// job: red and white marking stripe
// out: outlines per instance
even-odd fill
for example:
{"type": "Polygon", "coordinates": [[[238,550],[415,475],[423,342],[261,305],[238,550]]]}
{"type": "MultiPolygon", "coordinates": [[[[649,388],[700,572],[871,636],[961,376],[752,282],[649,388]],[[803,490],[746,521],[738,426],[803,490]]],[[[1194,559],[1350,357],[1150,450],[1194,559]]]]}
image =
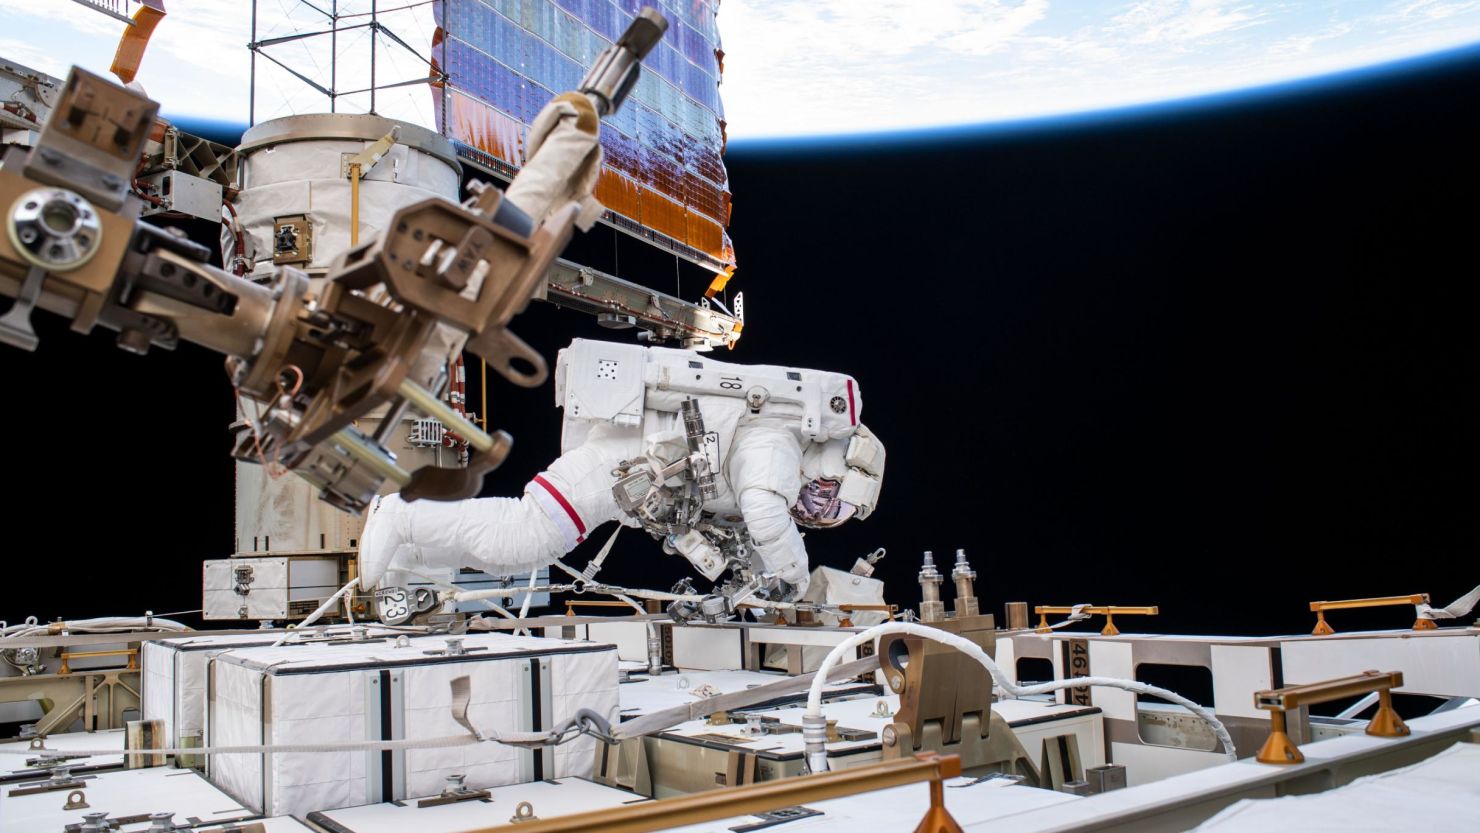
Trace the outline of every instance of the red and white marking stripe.
{"type": "Polygon", "coordinates": [[[579,514],[565,496],[542,475],[536,475],[527,491],[562,531],[568,552],[583,541],[587,530],[579,514]]]}

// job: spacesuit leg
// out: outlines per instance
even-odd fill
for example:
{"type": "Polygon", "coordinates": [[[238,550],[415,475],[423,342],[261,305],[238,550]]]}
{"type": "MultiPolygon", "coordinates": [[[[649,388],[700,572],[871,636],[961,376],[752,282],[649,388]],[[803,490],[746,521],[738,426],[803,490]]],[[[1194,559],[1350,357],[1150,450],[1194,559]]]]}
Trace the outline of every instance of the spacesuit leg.
{"type": "Polygon", "coordinates": [[[470,567],[498,576],[522,573],[549,564],[573,549],[592,529],[621,515],[611,492],[613,467],[637,447],[636,433],[616,431],[593,432],[586,442],[561,456],[527,485],[522,498],[484,498],[453,502],[419,501],[408,503],[395,494],[382,497],[367,522],[360,544],[360,564],[363,586],[372,587],[390,570],[420,570],[427,567],[470,567]]]}
{"type": "Polygon", "coordinates": [[[808,558],[802,538],[789,512],[801,484],[801,444],[793,431],[785,428],[761,425],[738,428],[728,463],[730,480],[752,543],[766,570],[794,586],[796,595],[805,593],[809,579],[808,558]]]}

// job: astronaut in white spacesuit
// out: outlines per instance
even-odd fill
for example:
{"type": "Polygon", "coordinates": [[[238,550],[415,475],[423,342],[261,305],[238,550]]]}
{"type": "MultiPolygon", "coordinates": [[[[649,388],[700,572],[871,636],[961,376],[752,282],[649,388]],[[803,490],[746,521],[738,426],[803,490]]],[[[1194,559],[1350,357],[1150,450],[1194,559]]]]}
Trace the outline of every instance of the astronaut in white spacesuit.
{"type": "Polygon", "coordinates": [[[808,585],[808,555],[797,525],[825,529],[870,514],[876,504],[884,467],[884,447],[860,421],[861,396],[856,382],[845,375],[805,369],[725,364],[691,351],[577,339],[560,354],[556,370],[556,400],[564,410],[562,455],[527,485],[522,498],[486,498],[453,503],[407,502],[394,495],[382,498],[368,520],[360,545],[360,567],[365,587],[373,586],[390,570],[469,567],[495,575],[515,575],[551,563],[570,551],[598,526],[612,520],[643,527],[712,581],[727,569],[749,568],[755,575],[780,580],[784,598],[800,597],[808,585]]]}

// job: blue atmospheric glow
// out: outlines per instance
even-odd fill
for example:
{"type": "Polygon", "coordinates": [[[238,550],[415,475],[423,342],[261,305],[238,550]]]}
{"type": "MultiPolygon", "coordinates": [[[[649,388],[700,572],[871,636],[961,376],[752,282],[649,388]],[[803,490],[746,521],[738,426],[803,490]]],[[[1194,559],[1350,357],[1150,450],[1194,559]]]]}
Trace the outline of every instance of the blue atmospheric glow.
{"type": "MultiPolygon", "coordinates": [[[[1247,107],[1296,102],[1309,97],[1369,90],[1389,83],[1422,80],[1425,76],[1454,71],[1467,65],[1480,70],[1480,43],[1463,47],[1376,65],[1235,90],[1136,105],[1020,119],[947,126],[871,132],[824,134],[806,136],[737,139],[729,143],[729,152],[761,155],[818,151],[865,151],[883,146],[916,145],[980,141],[1062,131],[1140,125],[1170,119],[1220,114],[1247,107]]],[[[1468,102],[1456,102],[1456,106],[1468,106],[1468,102]]]]}
{"type": "MultiPolygon", "coordinates": [[[[1370,89],[1387,83],[1421,81],[1424,76],[1451,71],[1471,65],[1480,70],[1480,43],[1469,46],[1377,65],[1238,90],[1137,105],[1023,119],[950,126],[854,133],[820,134],[807,136],[737,139],[729,143],[730,152],[748,154],[862,151],[881,146],[949,143],[1019,137],[1050,132],[1141,125],[1160,120],[1218,114],[1246,107],[1298,102],[1301,98],[1370,89]]],[[[245,123],[165,114],[180,129],[225,144],[236,144],[247,127],[245,123]]]]}

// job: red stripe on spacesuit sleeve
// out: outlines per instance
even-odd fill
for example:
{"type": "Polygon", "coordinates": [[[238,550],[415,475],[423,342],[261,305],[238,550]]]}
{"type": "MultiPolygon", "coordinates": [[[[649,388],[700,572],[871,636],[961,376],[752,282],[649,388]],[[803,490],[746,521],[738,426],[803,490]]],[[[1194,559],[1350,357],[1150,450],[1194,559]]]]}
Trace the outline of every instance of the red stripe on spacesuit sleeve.
{"type": "Polygon", "coordinates": [[[573,507],[560,492],[540,475],[536,475],[533,480],[542,487],[552,496],[573,522],[579,534],[578,541],[583,540],[586,533],[586,529],[579,515],[573,507]]]}
{"type": "Polygon", "coordinates": [[[851,424],[855,426],[858,424],[856,415],[854,391],[854,385],[853,381],[850,377],[846,382],[850,419],[851,424]]]}

